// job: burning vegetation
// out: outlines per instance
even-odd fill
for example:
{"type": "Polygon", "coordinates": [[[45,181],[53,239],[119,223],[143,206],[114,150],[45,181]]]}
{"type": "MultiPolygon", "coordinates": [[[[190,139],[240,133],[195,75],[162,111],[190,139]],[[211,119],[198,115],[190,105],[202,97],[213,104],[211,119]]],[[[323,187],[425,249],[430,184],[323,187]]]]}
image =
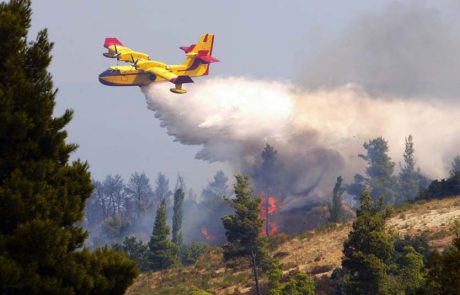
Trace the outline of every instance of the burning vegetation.
{"type": "Polygon", "coordinates": [[[279,209],[276,203],[276,199],[273,196],[267,197],[263,193],[259,207],[260,212],[259,217],[264,220],[264,225],[261,232],[263,236],[272,236],[278,232],[278,226],[274,217],[274,215],[279,209]]]}

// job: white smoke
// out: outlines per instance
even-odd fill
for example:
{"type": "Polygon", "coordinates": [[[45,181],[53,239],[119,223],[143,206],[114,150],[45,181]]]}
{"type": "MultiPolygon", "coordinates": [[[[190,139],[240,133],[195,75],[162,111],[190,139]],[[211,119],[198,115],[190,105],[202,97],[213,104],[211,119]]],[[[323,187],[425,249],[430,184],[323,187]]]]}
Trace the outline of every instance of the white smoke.
{"type": "MultiPolygon", "coordinates": [[[[401,162],[404,149],[404,139],[410,134],[414,136],[417,164],[425,175],[434,178],[444,177],[453,157],[460,152],[460,108],[459,104],[460,82],[459,78],[460,26],[458,19],[458,1],[406,1],[392,2],[382,11],[356,19],[330,44],[308,59],[299,84],[251,79],[242,77],[208,78],[188,87],[190,93],[180,96],[169,93],[169,85],[153,85],[143,89],[149,107],[161,121],[170,135],[183,144],[199,145],[203,148],[196,157],[208,161],[226,161],[237,170],[250,173],[260,159],[260,154],[266,143],[274,146],[282,163],[278,176],[284,186],[280,189],[288,196],[330,196],[336,177],[342,174],[348,182],[355,173],[363,173],[363,161],[356,156],[364,152],[363,143],[380,135],[388,141],[393,162],[401,162]]],[[[293,207],[302,198],[287,198],[293,207]]]]}
{"type": "MultiPolygon", "coordinates": [[[[389,142],[391,158],[395,161],[401,161],[404,148],[404,139],[410,134],[414,135],[417,163],[423,172],[432,177],[444,177],[449,162],[458,151],[460,144],[460,107],[451,103],[447,105],[430,103],[426,101],[381,98],[370,96],[356,86],[349,85],[331,90],[308,91],[289,83],[255,80],[242,77],[208,78],[188,87],[189,92],[185,95],[170,94],[168,84],[156,84],[143,88],[149,107],[170,135],[183,144],[202,146],[197,158],[209,161],[226,161],[238,171],[248,171],[255,165],[266,142],[275,147],[284,166],[279,176],[286,180],[286,194],[294,195],[320,181],[311,196],[328,196],[336,177],[342,175],[349,179],[356,173],[362,173],[363,161],[356,156],[364,151],[362,145],[367,140],[381,136],[389,142]]],[[[299,201],[294,198],[288,198],[293,204],[299,201]]]]}

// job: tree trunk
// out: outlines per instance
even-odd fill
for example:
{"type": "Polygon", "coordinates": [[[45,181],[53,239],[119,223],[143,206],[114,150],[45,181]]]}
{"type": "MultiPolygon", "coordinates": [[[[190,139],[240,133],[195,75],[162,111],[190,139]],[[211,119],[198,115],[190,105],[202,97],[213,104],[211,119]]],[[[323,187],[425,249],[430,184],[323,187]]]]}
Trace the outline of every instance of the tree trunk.
{"type": "Polygon", "coordinates": [[[259,295],[260,295],[259,283],[257,270],[256,261],[256,256],[252,248],[251,250],[251,256],[253,272],[255,282],[256,286],[256,294],[259,295]]]}

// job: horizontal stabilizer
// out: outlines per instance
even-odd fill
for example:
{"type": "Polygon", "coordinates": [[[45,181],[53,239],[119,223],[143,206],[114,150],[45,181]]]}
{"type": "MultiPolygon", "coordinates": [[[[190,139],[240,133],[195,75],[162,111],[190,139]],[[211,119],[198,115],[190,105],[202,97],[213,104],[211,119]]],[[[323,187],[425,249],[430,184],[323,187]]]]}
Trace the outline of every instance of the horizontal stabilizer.
{"type": "Polygon", "coordinates": [[[190,76],[184,75],[182,75],[172,79],[170,81],[175,84],[192,83],[193,83],[193,81],[190,76]]]}
{"type": "Polygon", "coordinates": [[[211,56],[198,56],[199,59],[204,63],[208,64],[210,63],[219,62],[219,60],[211,56]]]}
{"type": "Polygon", "coordinates": [[[194,49],[195,45],[196,44],[193,44],[189,46],[184,46],[178,47],[186,53],[188,53],[192,51],[194,49]]]}
{"type": "Polygon", "coordinates": [[[116,38],[111,37],[107,37],[105,40],[104,45],[105,48],[107,48],[112,45],[123,46],[123,44],[116,38]]]}

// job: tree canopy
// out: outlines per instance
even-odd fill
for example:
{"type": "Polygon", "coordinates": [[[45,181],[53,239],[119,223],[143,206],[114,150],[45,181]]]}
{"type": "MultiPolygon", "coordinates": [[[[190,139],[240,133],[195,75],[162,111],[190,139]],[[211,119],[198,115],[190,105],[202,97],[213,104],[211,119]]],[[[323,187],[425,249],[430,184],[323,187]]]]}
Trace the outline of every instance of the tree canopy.
{"type": "Polygon", "coordinates": [[[0,3],[0,217],[0,294],[122,294],[138,273],[135,264],[124,255],[107,249],[100,249],[92,253],[82,248],[87,233],[79,226],[86,201],[90,196],[93,189],[87,163],[80,161],[69,162],[70,155],[78,146],[66,142],[67,132],[63,129],[72,120],[72,112],[68,110],[58,117],[53,116],[56,95],[51,76],[47,69],[51,61],[52,43],[48,41],[47,30],[40,31],[34,41],[29,41],[27,37],[31,22],[31,0],[13,0],[0,3]]]}

